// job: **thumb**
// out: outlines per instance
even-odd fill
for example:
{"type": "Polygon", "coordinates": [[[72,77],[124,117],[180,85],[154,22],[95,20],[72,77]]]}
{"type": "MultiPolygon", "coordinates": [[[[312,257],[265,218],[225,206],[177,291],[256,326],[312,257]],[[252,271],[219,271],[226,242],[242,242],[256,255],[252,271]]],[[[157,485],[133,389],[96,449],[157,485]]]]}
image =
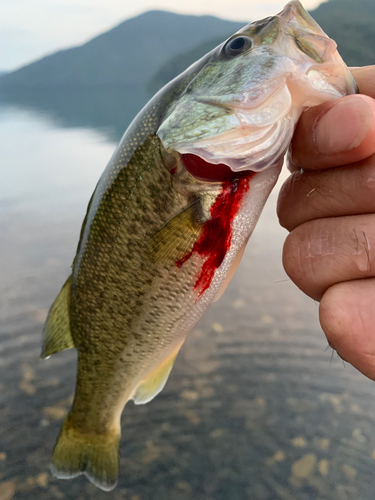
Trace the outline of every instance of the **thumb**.
{"type": "Polygon", "coordinates": [[[368,96],[362,95],[349,95],[309,109],[303,113],[299,121],[293,138],[290,156],[292,168],[301,167],[307,170],[313,170],[324,169],[358,162],[375,153],[375,100],[368,96]]]}

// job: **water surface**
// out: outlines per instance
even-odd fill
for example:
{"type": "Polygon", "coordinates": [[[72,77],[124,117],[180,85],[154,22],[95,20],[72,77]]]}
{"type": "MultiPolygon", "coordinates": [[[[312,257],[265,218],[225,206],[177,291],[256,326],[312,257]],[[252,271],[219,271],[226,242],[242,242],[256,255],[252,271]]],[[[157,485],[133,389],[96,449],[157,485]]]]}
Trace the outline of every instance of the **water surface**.
{"type": "Polygon", "coordinates": [[[0,148],[1,152],[0,223],[0,500],[88,499],[177,500],[373,499],[375,488],[375,385],[333,355],[319,326],[317,305],[298,290],[287,278],[281,266],[281,247],[286,234],[278,225],[275,213],[276,191],[272,194],[249,245],[240,268],[221,300],[214,304],[188,338],[180,354],[164,391],[148,405],[136,407],[130,402],[122,417],[121,468],[118,488],[106,495],[81,477],[71,481],[58,481],[49,474],[48,465],[61,422],[71,403],[76,369],[76,354],[74,350],[63,352],[43,361],[39,359],[42,327],[49,307],[69,273],[87,203],[100,174],[112,154],[118,134],[117,114],[113,119],[91,118],[95,104],[88,101],[71,115],[68,109],[51,112],[51,105],[30,104],[13,100],[0,103],[0,148]]]}

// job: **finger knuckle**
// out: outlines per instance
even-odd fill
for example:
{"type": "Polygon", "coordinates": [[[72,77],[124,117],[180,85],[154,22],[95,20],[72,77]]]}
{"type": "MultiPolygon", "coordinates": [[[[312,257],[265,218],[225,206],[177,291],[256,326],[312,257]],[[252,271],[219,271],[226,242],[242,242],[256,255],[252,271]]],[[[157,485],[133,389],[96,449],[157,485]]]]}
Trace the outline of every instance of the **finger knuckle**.
{"type": "Polygon", "coordinates": [[[293,230],[288,236],[285,242],[283,252],[283,263],[285,270],[291,279],[304,291],[310,288],[314,281],[314,268],[313,259],[310,258],[311,254],[311,236],[308,227],[309,223],[306,223],[293,230]]]}

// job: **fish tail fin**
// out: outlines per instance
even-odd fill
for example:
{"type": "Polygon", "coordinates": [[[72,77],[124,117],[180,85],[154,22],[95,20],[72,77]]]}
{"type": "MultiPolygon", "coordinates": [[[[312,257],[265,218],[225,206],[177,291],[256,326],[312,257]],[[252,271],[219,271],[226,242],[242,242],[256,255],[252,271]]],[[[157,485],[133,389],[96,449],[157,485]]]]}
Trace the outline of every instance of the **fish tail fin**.
{"type": "Polygon", "coordinates": [[[100,434],[94,433],[84,433],[70,424],[68,415],[63,424],[54,449],[51,467],[51,471],[54,476],[61,479],[70,479],[83,474],[96,486],[105,491],[112,491],[116,486],[118,481],[119,459],[119,448],[120,434],[119,430],[113,431],[109,431],[100,434]]]}

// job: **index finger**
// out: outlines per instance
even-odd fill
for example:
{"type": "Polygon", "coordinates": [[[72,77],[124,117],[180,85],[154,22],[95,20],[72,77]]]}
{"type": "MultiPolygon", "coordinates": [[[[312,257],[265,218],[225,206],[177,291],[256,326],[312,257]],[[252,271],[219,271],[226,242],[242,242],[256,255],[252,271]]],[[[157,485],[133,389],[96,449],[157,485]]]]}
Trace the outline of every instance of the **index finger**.
{"type": "Polygon", "coordinates": [[[364,67],[349,68],[352,74],[358,85],[360,93],[367,95],[375,99],[375,66],[366,66],[364,67]]]}

